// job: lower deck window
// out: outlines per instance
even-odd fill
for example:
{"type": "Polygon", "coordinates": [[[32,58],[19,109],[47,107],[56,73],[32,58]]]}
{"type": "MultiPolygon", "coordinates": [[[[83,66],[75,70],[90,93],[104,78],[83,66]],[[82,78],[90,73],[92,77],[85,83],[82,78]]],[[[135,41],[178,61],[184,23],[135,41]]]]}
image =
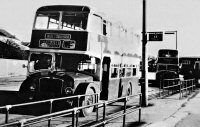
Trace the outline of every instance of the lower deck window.
{"type": "Polygon", "coordinates": [[[112,68],[111,71],[111,78],[115,78],[118,77],[118,68],[112,68]]]}

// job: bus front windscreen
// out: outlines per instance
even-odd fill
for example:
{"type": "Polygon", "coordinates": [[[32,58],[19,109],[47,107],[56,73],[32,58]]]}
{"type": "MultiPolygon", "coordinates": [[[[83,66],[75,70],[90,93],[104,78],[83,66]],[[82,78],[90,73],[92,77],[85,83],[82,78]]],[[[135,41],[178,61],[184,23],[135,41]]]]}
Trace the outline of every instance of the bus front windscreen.
{"type": "Polygon", "coordinates": [[[42,54],[44,53],[40,54],[36,54],[32,53],[30,57],[29,67],[30,65],[29,70],[31,72],[33,72],[37,70],[44,69],[51,69],[52,65],[52,55],[50,54],[42,54]]]}
{"type": "Polygon", "coordinates": [[[63,11],[55,12],[50,12],[46,11],[48,12],[37,12],[35,23],[34,29],[55,29],[72,30],[85,30],[87,25],[88,14],[83,12],[61,12],[63,11]]]}

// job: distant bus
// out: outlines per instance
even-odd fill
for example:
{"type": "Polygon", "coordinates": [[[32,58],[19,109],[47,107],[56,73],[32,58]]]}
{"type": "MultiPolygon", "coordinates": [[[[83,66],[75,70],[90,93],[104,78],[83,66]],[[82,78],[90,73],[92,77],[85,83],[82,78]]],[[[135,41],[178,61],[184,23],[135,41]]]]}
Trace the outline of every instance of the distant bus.
{"type": "Polygon", "coordinates": [[[156,79],[156,80],[158,83],[164,79],[168,79],[179,78],[179,63],[178,50],[168,49],[160,49],[158,52],[157,64],[156,79]]]}
{"type": "MultiPolygon", "coordinates": [[[[37,10],[32,32],[32,36],[30,44],[30,54],[28,60],[28,75],[26,80],[21,84],[20,92],[26,101],[32,101],[41,97],[53,98],[57,97],[85,94],[92,94],[96,93],[100,95],[100,99],[107,100],[137,93],[141,87],[138,85],[139,75],[139,67],[141,52],[141,45],[139,36],[132,31],[124,27],[118,22],[107,19],[103,14],[87,6],[67,5],[55,5],[50,6],[45,6],[41,7],[37,10]]],[[[96,100],[91,96],[88,96],[80,100],[80,105],[87,105],[95,103],[96,100]]],[[[82,115],[88,115],[93,109],[93,107],[82,110],[82,115]]]]}
{"type": "Polygon", "coordinates": [[[27,75],[27,68],[25,68],[22,66],[27,65],[29,48],[26,46],[22,45],[20,41],[16,39],[3,36],[0,32],[0,69],[1,67],[0,76],[0,85],[11,85],[9,84],[16,85],[20,85],[27,75]]]}
{"type": "Polygon", "coordinates": [[[200,57],[196,56],[192,57],[193,56],[189,57],[181,57],[179,58],[180,66],[180,74],[184,76],[182,77],[185,79],[191,79],[195,78],[196,82],[196,83],[200,84],[200,57]]]}

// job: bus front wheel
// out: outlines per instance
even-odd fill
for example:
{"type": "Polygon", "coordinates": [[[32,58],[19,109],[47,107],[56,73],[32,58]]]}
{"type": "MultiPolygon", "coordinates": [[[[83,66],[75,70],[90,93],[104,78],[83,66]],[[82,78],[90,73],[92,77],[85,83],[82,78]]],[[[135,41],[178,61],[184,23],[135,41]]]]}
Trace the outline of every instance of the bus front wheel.
{"type": "MultiPolygon", "coordinates": [[[[93,89],[90,87],[88,88],[86,88],[85,95],[90,95],[88,96],[83,97],[80,101],[81,106],[86,106],[91,105],[95,103],[95,98],[94,93],[95,93],[93,89]]],[[[87,116],[93,112],[94,108],[94,106],[93,106],[86,108],[82,109],[80,113],[81,113],[81,116],[87,116]]]]}

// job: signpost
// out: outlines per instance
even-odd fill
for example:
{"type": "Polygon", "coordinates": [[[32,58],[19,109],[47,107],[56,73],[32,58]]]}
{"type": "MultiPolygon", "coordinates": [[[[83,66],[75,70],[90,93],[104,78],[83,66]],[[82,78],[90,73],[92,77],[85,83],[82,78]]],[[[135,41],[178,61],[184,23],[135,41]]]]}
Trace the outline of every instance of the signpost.
{"type": "MultiPolygon", "coordinates": [[[[146,51],[147,37],[148,34],[148,41],[163,41],[163,32],[146,32],[146,0],[143,0],[143,16],[142,23],[143,21],[142,26],[142,73],[141,78],[142,80],[141,85],[142,101],[142,106],[148,106],[148,76],[147,78],[148,70],[147,53],[146,51]]],[[[176,33],[176,50],[177,48],[177,31],[168,31],[164,33],[167,34],[171,34],[176,33]]]]}
{"type": "Polygon", "coordinates": [[[149,34],[148,33],[149,37],[148,39],[150,39],[147,41],[163,41],[163,32],[148,32],[149,34]]]}
{"type": "Polygon", "coordinates": [[[142,33],[142,76],[141,74],[142,81],[141,85],[142,101],[142,106],[146,107],[147,105],[148,107],[148,83],[147,72],[148,74],[147,65],[146,48],[147,40],[146,25],[146,0],[143,0],[143,18],[142,33]]]}

